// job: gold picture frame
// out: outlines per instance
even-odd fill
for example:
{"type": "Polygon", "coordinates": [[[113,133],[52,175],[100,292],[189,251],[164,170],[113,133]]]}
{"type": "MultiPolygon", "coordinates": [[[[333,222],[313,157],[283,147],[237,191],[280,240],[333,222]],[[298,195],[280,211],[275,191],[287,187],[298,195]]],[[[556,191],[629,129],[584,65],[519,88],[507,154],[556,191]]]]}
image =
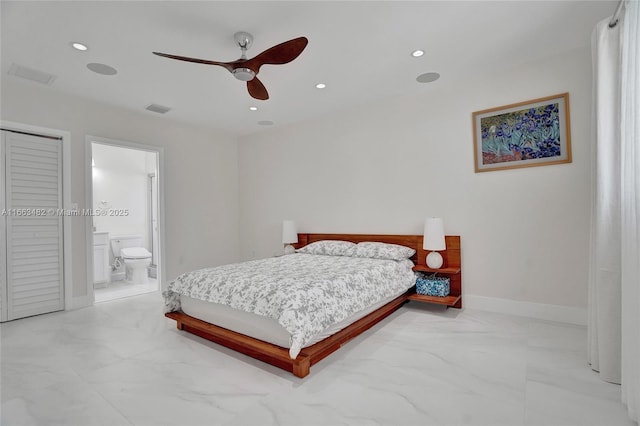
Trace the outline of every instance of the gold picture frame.
{"type": "Polygon", "coordinates": [[[568,163],[572,162],[571,151],[569,103],[569,93],[555,95],[474,112],[472,115],[473,121],[475,173],[481,172],[568,163]]]}

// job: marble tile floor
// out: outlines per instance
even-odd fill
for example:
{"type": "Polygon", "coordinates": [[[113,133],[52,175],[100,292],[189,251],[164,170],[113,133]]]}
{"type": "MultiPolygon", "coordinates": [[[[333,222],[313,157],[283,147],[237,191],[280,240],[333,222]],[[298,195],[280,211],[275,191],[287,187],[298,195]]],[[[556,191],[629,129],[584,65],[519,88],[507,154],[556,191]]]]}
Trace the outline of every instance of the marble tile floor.
{"type": "Polygon", "coordinates": [[[303,379],[176,329],[174,322],[162,316],[162,300],[157,292],[100,304],[89,308],[17,320],[0,325],[1,342],[0,425],[40,425],[336,425],[632,425],[620,400],[620,386],[602,382],[585,362],[587,332],[584,327],[470,310],[459,311],[412,302],[313,367],[309,376],[303,379]]]}

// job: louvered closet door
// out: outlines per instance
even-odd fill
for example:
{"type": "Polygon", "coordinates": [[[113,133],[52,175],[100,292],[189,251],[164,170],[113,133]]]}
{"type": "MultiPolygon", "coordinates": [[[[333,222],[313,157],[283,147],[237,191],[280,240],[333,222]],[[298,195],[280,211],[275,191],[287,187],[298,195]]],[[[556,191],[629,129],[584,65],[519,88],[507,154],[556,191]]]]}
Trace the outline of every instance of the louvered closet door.
{"type": "Polygon", "coordinates": [[[63,227],[62,216],[57,214],[57,210],[62,208],[62,190],[61,141],[7,132],[3,132],[5,158],[6,260],[6,319],[10,320],[64,309],[63,278],[63,227]]]}

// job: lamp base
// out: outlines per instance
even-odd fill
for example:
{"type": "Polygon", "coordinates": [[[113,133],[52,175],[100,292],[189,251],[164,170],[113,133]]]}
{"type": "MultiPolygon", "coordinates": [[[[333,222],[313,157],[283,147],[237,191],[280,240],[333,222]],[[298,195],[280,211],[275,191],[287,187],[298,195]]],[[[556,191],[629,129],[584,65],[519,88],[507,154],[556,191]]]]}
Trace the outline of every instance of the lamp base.
{"type": "Polygon", "coordinates": [[[289,244],[284,246],[284,255],[294,254],[295,252],[295,248],[291,245],[289,244]]]}
{"type": "Polygon", "coordinates": [[[429,268],[434,269],[438,269],[442,267],[443,263],[443,259],[440,253],[436,251],[431,251],[426,257],[426,263],[429,268]]]}

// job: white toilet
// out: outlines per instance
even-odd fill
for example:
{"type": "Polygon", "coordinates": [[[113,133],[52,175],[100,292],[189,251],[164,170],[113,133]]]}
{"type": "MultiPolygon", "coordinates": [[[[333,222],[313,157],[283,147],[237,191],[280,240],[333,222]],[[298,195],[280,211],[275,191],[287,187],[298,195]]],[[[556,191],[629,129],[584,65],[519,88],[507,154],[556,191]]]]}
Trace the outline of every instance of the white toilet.
{"type": "Polygon", "coordinates": [[[144,284],[148,283],[148,268],[151,262],[152,255],[148,250],[143,247],[143,237],[139,235],[128,235],[124,236],[115,236],[111,238],[111,246],[114,257],[121,257],[124,263],[126,274],[126,279],[129,283],[138,284],[144,284]]]}

